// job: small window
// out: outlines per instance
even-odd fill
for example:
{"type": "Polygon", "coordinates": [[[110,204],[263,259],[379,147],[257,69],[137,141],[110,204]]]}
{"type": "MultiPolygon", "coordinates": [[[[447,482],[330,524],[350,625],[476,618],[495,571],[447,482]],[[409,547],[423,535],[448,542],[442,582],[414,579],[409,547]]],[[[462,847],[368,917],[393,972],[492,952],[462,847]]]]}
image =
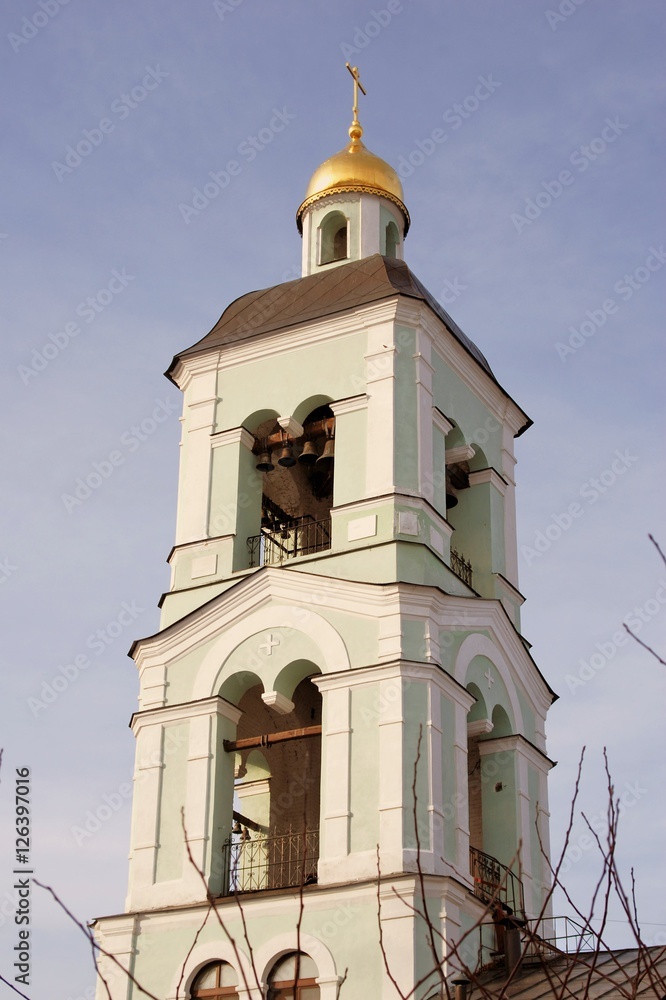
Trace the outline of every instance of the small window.
{"type": "Polygon", "coordinates": [[[348,231],[347,220],[341,212],[333,212],[324,219],[320,228],[320,264],[325,264],[347,259],[348,255],[348,231]]]}
{"type": "Polygon", "coordinates": [[[221,998],[238,997],[238,981],[235,971],[231,965],[225,962],[215,962],[207,965],[199,972],[194,981],[191,990],[191,1000],[199,1000],[205,998],[209,1000],[223,1000],[221,998]]]}
{"type": "Polygon", "coordinates": [[[390,257],[397,257],[397,250],[399,243],[399,236],[398,229],[395,223],[392,221],[387,224],[385,234],[385,241],[386,245],[385,256],[390,257]]]}
{"type": "Polygon", "coordinates": [[[316,982],[318,971],[314,962],[307,954],[294,952],[283,957],[274,967],[269,977],[269,1000],[319,1000],[320,994],[319,987],[316,982]]]}

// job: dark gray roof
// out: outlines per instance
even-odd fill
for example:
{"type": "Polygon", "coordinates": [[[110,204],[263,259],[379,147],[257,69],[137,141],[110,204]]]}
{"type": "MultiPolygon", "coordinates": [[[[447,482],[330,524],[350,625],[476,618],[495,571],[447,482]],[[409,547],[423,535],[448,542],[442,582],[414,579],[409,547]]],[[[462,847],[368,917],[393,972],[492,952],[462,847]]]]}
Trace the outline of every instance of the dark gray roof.
{"type": "Polygon", "coordinates": [[[378,254],[289,282],[243,295],[229,305],[211,331],[199,342],[175,356],[166,374],[169,378],[178,360],[300,323],[314,320],[399,294],[424,301],[442,321],[453,335],[494,381],[494,376],[486,359],[476,346],[460,329],[440,304],[413,274],[403,260],[384,257],[378,254]]]}
{"type": "Polygon", "coordinates": [[[640,956],[637,949],[626,949],[606,952],[588,953],[582,952],[575,956],[564,956],[555,960],[524,967],[507,987],[505,972],[486,973],[479,975],[479,985],[468,989],[468,1000],[477,1000],[501,996],[505,1000],[553,1000],[558,997],[576,998],[594,1000],[616,1000],[623,997],[650,1000],[660,1000],[666,996],[666,948],[652,947],[644,950],[640,956]]]}

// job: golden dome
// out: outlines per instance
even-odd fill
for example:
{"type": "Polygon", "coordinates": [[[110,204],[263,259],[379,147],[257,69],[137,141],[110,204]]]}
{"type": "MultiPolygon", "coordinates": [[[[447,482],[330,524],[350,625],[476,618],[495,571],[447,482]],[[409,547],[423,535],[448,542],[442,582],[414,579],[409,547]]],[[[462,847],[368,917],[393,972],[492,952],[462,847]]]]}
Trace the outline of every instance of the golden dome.
{"type": "Polygon", "coordinates": [[[396,171],[382,159],[369,151],[361,141],[362,129],[358,122],[354,121],[349,131],[351,140],[346,147],[328,159],[317,168],[312,176],[307,189],[305,199],[300,206],[297,213],[297,226],[301,233],[303,214],[312,204],[328,195],[340,192],[361,192],[374,194],[386,198],[396,204],[404,216],[405,223],[404,234],[409,230],[410,217],[403,201],[403,191],[401,181],[396,171]]]}

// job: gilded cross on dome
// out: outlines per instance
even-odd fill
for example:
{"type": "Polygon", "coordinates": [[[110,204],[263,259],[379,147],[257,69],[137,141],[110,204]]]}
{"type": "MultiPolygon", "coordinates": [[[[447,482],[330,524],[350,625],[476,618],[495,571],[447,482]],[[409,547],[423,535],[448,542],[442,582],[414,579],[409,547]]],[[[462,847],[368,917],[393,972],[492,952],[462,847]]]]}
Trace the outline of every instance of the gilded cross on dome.
{"type": "Polygon", "coordinates": [[[362,128],[358,120],[358,89],[366,96],[368,95],[360,81],[358,67],[352,67],[347,61],[346,66],[352,77],[354,82],[353,111],[353,121],[349,132],[351,139],[360,139],[362,132],[362,128]]]}

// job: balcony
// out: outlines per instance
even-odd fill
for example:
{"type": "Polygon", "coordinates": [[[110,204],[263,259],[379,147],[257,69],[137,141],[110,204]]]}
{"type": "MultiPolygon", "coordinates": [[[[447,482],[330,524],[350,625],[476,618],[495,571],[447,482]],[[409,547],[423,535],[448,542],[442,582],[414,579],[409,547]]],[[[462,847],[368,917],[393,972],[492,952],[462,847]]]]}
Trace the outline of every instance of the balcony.
{"type": "Polygon", "coordinates": [[[467,561],[464,556],[452,548],[450,551],[450,568],[466,585],[472,588],[472,567],[471,562],[467,561]]]}
{"type": "Polygon", "coordinates": [[[234,833],[223,845],[223,859],[225,878],[222,896],[269,889],[297,887],[316,883],[319,848],[319,829],[308,830],[304,833],[295,833],[290,830],[281,835],[270,836],[250,830],[245,826],[239,834],[234,833]]]}
{"type": "Polygon", "coordinates": [[[278,527],[270,529],[262,528],[260,533],[247,539],[250,568],[265,566],[281,565],[285,562],[300,556],[311,555],[331,548],[331,518],[316,521],[307,515],[303,517],[288,520],[278,527]]]}
{"type": "Polygon", "coordinates": [[[523,886],[521,880],[509,869],[495,858],[475,848],[470,847],[470,873],[474,882],[474,895],[487,904],[498,902],[519,918],[524,916],[524,909],[523,886]]]}

